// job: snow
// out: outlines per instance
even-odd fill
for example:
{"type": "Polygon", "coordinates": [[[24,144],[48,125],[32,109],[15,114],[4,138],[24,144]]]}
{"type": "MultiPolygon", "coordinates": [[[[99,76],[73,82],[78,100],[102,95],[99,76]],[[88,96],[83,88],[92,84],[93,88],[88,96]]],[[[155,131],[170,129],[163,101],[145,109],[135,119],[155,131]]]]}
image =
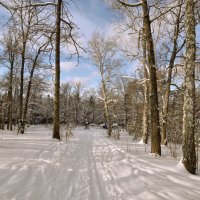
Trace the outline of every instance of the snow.
{"type": "Polygon", "coordinates": [[[84,200],[186,200],[195,200],[200,199],[200,176],[189,174],[184,168],[179,157],[177,160],[170,157],[170,153],[168,148],[163,146],[162,151],[163,155],[160,157],[150,156],[150,146],[133,142],[131,138],[124,133],[120,137],[120,141],[113,140],[106,137],[106,130],[94,128],[86,129],[79,127],[74,130],[74,136],[66,141],[64,137],[62,141],[52,140],[50,128],[42,126],[29,127],[27,134],[19,135],[5,131],[0,133],[0,199],[3,200],[84,200]]]}

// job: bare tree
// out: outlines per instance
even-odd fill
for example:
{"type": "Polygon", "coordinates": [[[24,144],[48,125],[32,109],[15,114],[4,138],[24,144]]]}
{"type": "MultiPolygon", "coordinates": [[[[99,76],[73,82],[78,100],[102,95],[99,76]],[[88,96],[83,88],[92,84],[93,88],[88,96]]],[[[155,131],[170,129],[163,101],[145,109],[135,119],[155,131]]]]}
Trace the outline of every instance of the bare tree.
{"type": "Polygon", "coordinates": [[[120,4],[124,6],[124,7],[133,8],[141,7],[143,12],[143,23],[145,40],[146,44],[147,58],[147,62],[149,70],[149,75],[150,83],[149,81],[150,87],[150,102],[151,122],[151,152],[154,153],[161,155],[161,144],[160,146],[161,140],[160,130],[159,117],[159,111],[158,100],[157,87],[156,68],[156,64],[154,48],[151,26],[151,22],[149,14],[149,6],[147,0],[143,0],[138,3],[133,4],[121,0],[117,0],[120,4]]]}
{"type": "Polygon", "coordinates": [[[14,69],[15,67],[18,54],[18,41],[16,35],[13,34],[10,29],[4,34],[3,40],[2,38],[1,45],[3,46],[4,50],[4,51],[1,57],[1,61],[3,65],[8,67],[9,69],[9,75],[8,80],[9,78],[8,89],[8,110],[7,125],[7,129],[13,130],[12,129],[12,124],[13,118],[12,120],[13,108],[13,83],[14,69]]]}
{"type": "Polygon", "coordinates": [[[73,122],[72,116],[71,113],[72,107],[71,109],[72,105],[71,107],[72,101],[72,85],[69,83],[65,83],[61,85],[61,108],[60,108],[62,116],[63,116],[62,122],[66,123],[68,125],[73,122]]]}
{"type": "Polygon", "coordinates": [[[74,109],[74,113],[75,123],[76,125],[80,123],[80,113],[81,97],[81,92],[83,88],[83,84],[82,86],[81,82],[76,82],[75,84],[74,82],[73,88],[74,92],[73,90],[73,97],[74,109]]]}
{"type": "Polygon", "coordinates": [[[21,52],[22,58],[21,73],[20,96],[20,110],[19,115],[21,120],[23,121],[22,117],[23,111],[22,113],[23,105],[24,72],[25,64],[26,46],[32,32],[37,31],[35,32],[41,31],[42,27],[42,23],[36,20],[45,18],[45,21],[48,17],[51,24],[52,16],[54,16],[54,9],[48,9],[51,7],[56,7],[56,22],[54,27],[45,29],[48,32],[53,32],[56,36],[54,41],[52,41],[52,44],[55,44],[55,83],[54,106],[54,121],[53,138],[60,139],[59,128],[59,107],[60,85],[60,43],[63,42],[70,46],[74,46],[75,50],[75,54],[79,56],[78,50],[81,48],[76,41],[76,35],[73,30],[76,29],[76,25],[71,21],[71,15],[68,8],[68,1],[58,0],[55,2],[51,2],[41,1],[39,2],[30,0],[26,1],[17,2],[13,0],[11,4],[4,3],[0,0],[0,4],[10,11],[12,15],[12,18],[18,21],[14,20],[15,24],[20,24],[20,30],[22,41],[21,52]],[[37,16],[38,12],[44,14],[43,18],[37,16]],[[49,10],[53,15],[45,15],[45,13],[49,13],[49,10]],[[19,18],[15,18],[18,13],[19,18]]]}
{"type": "Polygon", "coordinates": [[[45,3],[34,3],[31,5],[36,6],[52,6],[52,5],[56,7],[56,23],[55,32],[56,36],[55,43],[55,82],[54,86],[55,91],[54,96],[54,121],[53,134],[53,138],[60,139],[60,123],[59,119],[60,115],[59,111],[60,107],[60,49],[62,30],[63,30],[64,34],[63,38],[64,42],[72,44],[75,48],[76,54],[80,55],[79,54],[78,49],[80,47],[76,41],[75,36],[72,31],[73,31],[76,26],[71,20],[68,8],[65,6],[69,4],[68,3],[62,0],[58,0],[57,3],[49,3],[51,2],[45,3]],[[65,26],[66,27],[61,28],[62,22],[65,26]]]}
{"type": "Polygon", "coordinates": [[[116,48],[116,42],[112,39],[106,39],[99,33],[94,33],[92,38],[89,42],[89,45],[90,55],[93,62],[98,68],[101,78],[101,91],[102,99],[104,103],[104,108],[105,116],[108,127],[108,135],[110,138],[112,130],[111,123],[112,125],[112,118],[111,114],[110,107],[109,105],[112,103],[112,99],[110,99],[109,94],[109,84],[112,78],[116,72],[116,69],[119,69],[120,65],[121,65],[119,59],[116,58],[117,53],[116,48]]]}
{"type": "MultiPolygon", "coordinates": [[[[178,5],[176,10],[169,15],[173,18],[174,18],[175,22],[173,26],[174,31],[172,32],[170,29],[169,33],[168,33],[173,45],[172,46],[171,55],[168,63],[169,63],[167,67],[167,78],[163,95],[162,99],[163,99],[162,118],[162,124],[161,128],[162,132],[162,144],[167,145],[167,133],[168,115],[169,105],[170,89],[172,77],[172,74],[176,59],[178,54],[182,49],[184,47],[185,41],[186,40],[180,41],[179,39],[183,28],[182,19],[183,19],[182,4],[181,5],[179,0],[177,3],[178,5]]],[[[169,47],[168,47],[169,49],[171,48],[169,47]]]]}
{"type": "Polygon", "coordinates": [[[54,103],[54,121],[53,134],[53,138],[60,139],[60,135],[59,131],[60,127],[59,116],[60,98],[60,47],[61,27],[61,16],[62,4],[62,0],[58,0],[58,2],[56,8],[56,42],[55,59],[55,83],[54,88],[55,86],[54,103]]]}
{"type": "MultiPolygon", "coordinates": [[[[31,42],[35,43],[34,36],[40,32],[41,27],[47,19],[49,15],[49,13],[43,14],[44,9],[38,9],[34,6],[30,6],[32,2],[31,0],[25,1],[26,0],[18,1],[13,0],[9,3],[1,4],[2,5],[10,11],[11,15],[9,22],[9,26],[14,28],[16,36],[17,34],[18,36],[19,51],[21,55],[20,81],[20,91],[19,104],[20,102],[19,109],[19,115],[18,117],[20,121],[23,126],[25,125],[25,121],[23,112],[24,102],[24,97],[23,99],[24,91],[24,73],[26,69],[27,65],[26,65],[27,58],[26,60],[28,46],[31,42]]],[[[22,128],[20,133],[24,133],[24,128],[22,128]]],[[[26,105],[25,108],[27,107],[26,105]]]]}
{"type": "MultiPolygon", "coordinates": [[[[27,89],[25,101],[23,112],[23,119],[26,123],[27,120],[26,120],[28,109],[30,97],[32,85],[32,80],[34,76],[35,69],[40,65],[41,68],[44,67],[42,64],[40,56],[41,53],[44,59],[45,55],[45,53],[49,51],[47,49],[51,40],[51,36],[49,37],[41,37],[41,34],[40,37],[41,38],[43,42],[40,41],[39,43],[41,43],[38,45],[39,44],[34,44],[35,47],[37,45],[36,52],[35,56],[32,60],[31,58],[32,64],[30,71],[29,79],[27,89]]],[[[21,131],[24,132],[25,126],[25,122],[23,127],[21,131]]],[[[51,33],[50,35],[52,35],[51,33]]]]}

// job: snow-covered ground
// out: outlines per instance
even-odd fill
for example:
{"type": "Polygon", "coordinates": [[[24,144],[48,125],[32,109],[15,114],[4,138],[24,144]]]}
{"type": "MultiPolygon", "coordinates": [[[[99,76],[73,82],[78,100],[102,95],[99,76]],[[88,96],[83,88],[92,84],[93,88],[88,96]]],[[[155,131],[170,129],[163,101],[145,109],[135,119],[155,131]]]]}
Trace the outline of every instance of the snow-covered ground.
{"type": "Polygon", "coordinates": [[[122,140],[118,141],[107,139],[104,130],[92,128],[86,130],[80,127],[75,129],[74,136],[67,141],[64,138],[61,142],[51,139],[51,130],[43,126],[29,127],[27,134],[22,135],[18,135],[4,131],[0,133],[0,200],[196,200],[200,199],[200,175],[195,176],[188,174],[177,160],[170,157],[169,149],[163,147],[163,157],[155,157],[149,154],[149,147],[142,144],[137,144],[131,141],[127,135],[123,133],[122,140]]]}

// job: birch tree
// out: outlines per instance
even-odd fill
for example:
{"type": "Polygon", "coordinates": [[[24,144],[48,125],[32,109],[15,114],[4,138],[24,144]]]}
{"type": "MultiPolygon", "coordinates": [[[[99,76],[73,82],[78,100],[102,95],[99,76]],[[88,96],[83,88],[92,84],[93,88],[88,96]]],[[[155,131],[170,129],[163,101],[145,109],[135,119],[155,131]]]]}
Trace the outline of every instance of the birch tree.
{"type": "Polygon", "coordinates": [[[104,111],[106,120],[108,127],[108,134],[109,138],[111,136],[112,128],[112,119],[110,107],[109,105],[113,102],[112,101],[109,96],[109,84],[112,78],[116,72],[116,69],[119,69],[120,65],[121,65],[119,59],[117,59],[116,43],[113,39],[109,38],[107,39],[103,37],[100,33],[94,33],[92,38],[89,42],[89,48],[91,59],[98,69],[101,79],[101,89],[102,99],[104,103],[104,111]]]}
{"type": "Polygon", "coordinates": [[[142,60],[143,64],[144,82],[143,86],[144,90],[144,100],[143,117],[143,137],[142,137],[144,145],[145,144],[147,144],[149,135],[149,73],[147,65],[148,65],[147,60],[147,56],[146,41],[144,29],[144,20],[143,18],[143,23],[142,40],[142,47],[143,55],[142,60]]]}
{"type": "Polygon", "coordinates": [[[182,146],[183,154],[183,158],[182,162],[186,168],[190,173],[195,174],[196,170],[196,163],[195,142],[195,138],[194,134],[195,126],[195,82],[194,78],[195,74],[195,63],[196,45],[195,24],[194,5],[194,1],[192,0],[186,0],[185,3],[185,19],[186,41],[186,48],[185,67],[184,65],[185,73],[185,85],[184,94],[183,117],[183,142],[182,146]]]}

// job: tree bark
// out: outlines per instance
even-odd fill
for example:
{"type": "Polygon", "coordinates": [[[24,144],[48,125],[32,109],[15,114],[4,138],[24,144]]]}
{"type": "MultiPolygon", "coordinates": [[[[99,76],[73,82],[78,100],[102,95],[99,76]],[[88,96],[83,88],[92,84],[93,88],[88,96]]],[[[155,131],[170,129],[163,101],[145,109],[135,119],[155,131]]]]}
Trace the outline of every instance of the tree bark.
{"type": "Polygon", "coordinates": [[[147,68],[147,63],[146,48],[146,44],[144,32],[143,33],[142,39],[143,51],[143,60],[144,76],[145,81],[144,86],[144,100],[143,117],[143,143],[146,144],[147,144],[148,140],[149,132],[148,113],[149,109],[149,89],[148,72],[146,66],[147,68]]]}
{"type": "Polygon", "coordinates": [[[124,97],[124,104],[125,118],[125,124],[127,128],[128,122],[128,106],[127,99],[127,95],[125,92],[124,97]]]}
{"type": "Polygon", "coordinates": [[[161,137],[160,133],[159,114],[158,98],[157,91],[157,86],[156,67],[155,56],[151,28],[151,23],[149,17],[149,12],[147,0],[142,0],[142,4],[144,21],[144,30],[146,43],[147,53],[147,57],[149,69],[150,87],[150,101],[151,121],[151,152],[154,153],[161,155],[161,137]]]}
{"type": "Polygon", "coordinates": [[[7,109],[3,108],[2,121],[2,130],[6,129],[5,128],[5,119],[6,113],[5,115],[6,111],[6,110],[7,109]]]}
{"type": "Polygon", "coordinates": [[[107,93],[106,84],[103,78],[103,73],[102,75],[102,82],[101,80],[102,86],[102,92],[104,100],[104,107],[106,119],[108,127],[107,126],[108,130],[108,137],[111,137],[112,129],[111,121],[111,117],[108,104],[108,100],[107,93]]]}
{"type": "Polygon", "coordinates": [[[162,115],[163,113],[162,126],[162,131],[161,129],[162,135],[162,143],[163,145],[167,145],[167,122],[168,118],[167,115],[168,117],[169,103],[170,90],[171,82],[171,78],[173,65],[169,65],[168,73],[168,77],[166,85],[166,89],[164,93],[163,100],[163,108],[162,115]]]}
{"type": "Polygon", "coordinates": [[[195,174],[196,170],[196,164],[195,141],[194,133],[195,127],[195,79],[194,81],[195,75],[195,62],[196,48],[196,44],[195,37],[196,39],[195,28],[194,5],[194,1],[192,0],[187,0],[185,1],[186,13],[185,19],[186,37],[186,54],[185,67],[184,65],[185,71],[185,87],[184,94],[183,117],[183,141],[182,146],[183,154],[183,158],[182,162],[186,168],[190,173],[195,174]]]}
{"type": "Polygon", "coordinates": [[[26,47],[26,43],[27,42],[23,41],[23,46],[21,58],[22,59],[21,61],[21,65],[20,80],[20,99],[19,114],[19,119],[23,121],[23,95],[24,79],[24,73],[25,61],[26,47]]]}
{"type": "Polygon", "coordinates": [[[14,60],[14,55],[11,54],[10,72],[9,81],[8,99],[9,104],[8,109],[8,120],[7,129],[11,130],[12,132],[12,124],[13,118],[12,120],[13,108],[13,93],[12,95],[13,91],[13,76],[14,60]]]}
{"type": "Polygon", "coordinates": [[[60,139],[60,125],[59,118],[60,96],[60,37],[61,33],[60,29],[61,23],[61,14],[62,4],[62,0],[58,0],[57,6],[56,11],[57,9],[56,16],[57,16],[56,23],[56,40],[55,61],[55,84],[54,105],[54,123],[53,134],[53,138],[60,139]]]}
{"type": "Polygon", "coordinates": [[[39,49],[33,63],[30,74],[28,85],[26,97],[25,102],[23,116],[23,120],[26,122],[27,113],[28,109],[28,105],[30,97],[31,88],[32,84],[32,80],[34,73],[35,68],[37,63],[38,58],[40,54],[40,49],[39,49]]]}

